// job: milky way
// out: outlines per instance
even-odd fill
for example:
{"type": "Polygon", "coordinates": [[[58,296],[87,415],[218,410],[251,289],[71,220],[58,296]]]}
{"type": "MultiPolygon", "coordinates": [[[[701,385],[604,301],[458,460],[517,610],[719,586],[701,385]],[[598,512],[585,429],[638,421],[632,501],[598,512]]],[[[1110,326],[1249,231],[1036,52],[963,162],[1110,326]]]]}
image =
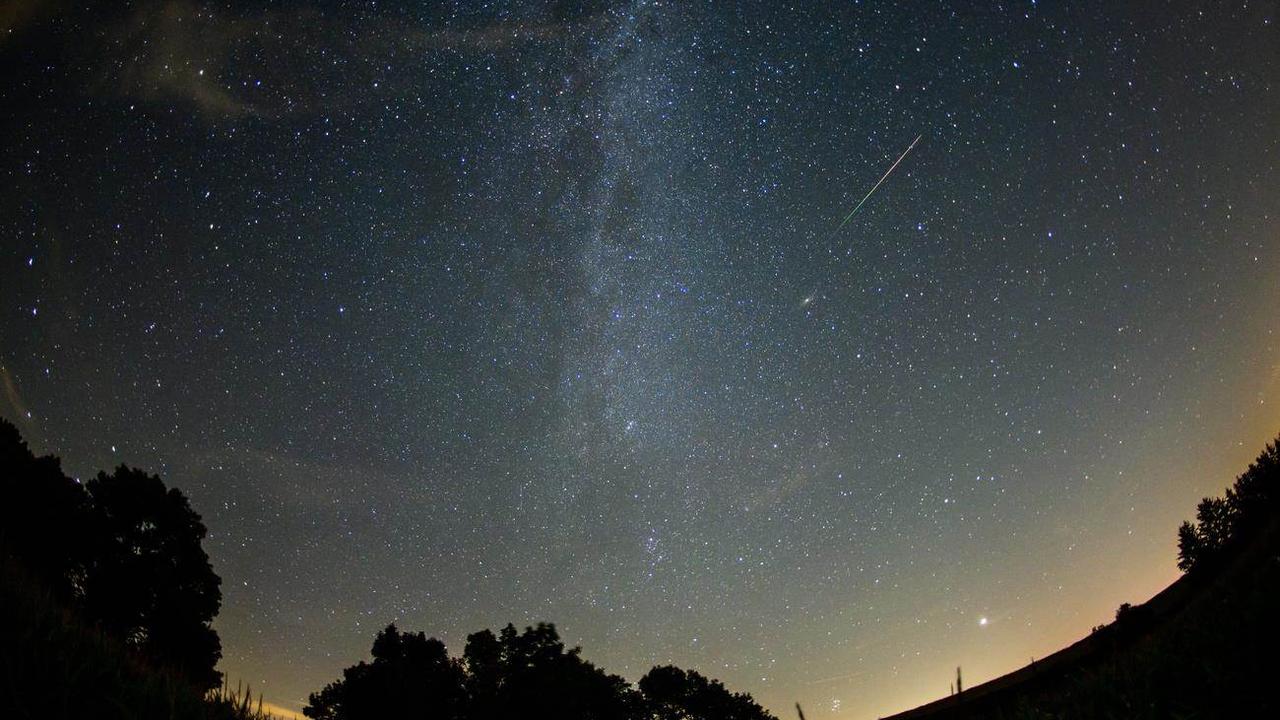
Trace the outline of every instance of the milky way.
{"type": "Polygon", "coordinates": [[[1275,2],[1138,7],[1022,2],[975,10],[970,2],[897,9],[886,3],[381,4],[142,2],[89,13],[58,2],[20,2],[0,13],[0,234],[0,413],[78,476],[123,462],[158,472],[189,494],[212,532],[205,543],[224,582],[222,669],[291,708],[366,653],[374,633],[389,621],[441,637],[458,653],[468,631],[548,619],[591,660],[632,680],[668,661],[718,677],[785,717],[799,700],[810,718],[868,718],[945,694],[958,664],[972,685],[1061,647],[1175,577],[1173,532],[1201,495],[1219,491],[1279,426],[1280,7],[1275,2]],[[838,234],[831,230],[917,135],[925,139],[838,234]]]}

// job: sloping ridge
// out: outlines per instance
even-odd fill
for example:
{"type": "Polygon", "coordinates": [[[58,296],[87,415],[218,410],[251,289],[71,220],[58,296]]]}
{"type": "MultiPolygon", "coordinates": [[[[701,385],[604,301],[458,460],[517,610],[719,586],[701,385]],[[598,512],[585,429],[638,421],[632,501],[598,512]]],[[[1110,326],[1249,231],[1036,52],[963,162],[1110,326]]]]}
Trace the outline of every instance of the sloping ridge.
{"type": "Polygon", "coordinates": [[[1218,568],[1184,575],[1144,603],[1131,608],[1124,618],[1101,628],[1080,640],[1048,656],[1009,673],[950,696],[886,717],[881,720],[950,720],[1006,711],[1020,700],[1033,702],[1037,695],[1063,687],[1083,671],[1120,656],[1135,645],[1170,628],[1177,633],[1177,621],[1188,615],[1211,610],[1211,604],[1231,591],[1237,580],[1254,571],[1276,573],[1274,558],[1280,539],[1280,517],[1274,519],[1249,542],[1242,546],[1218,568]]]}

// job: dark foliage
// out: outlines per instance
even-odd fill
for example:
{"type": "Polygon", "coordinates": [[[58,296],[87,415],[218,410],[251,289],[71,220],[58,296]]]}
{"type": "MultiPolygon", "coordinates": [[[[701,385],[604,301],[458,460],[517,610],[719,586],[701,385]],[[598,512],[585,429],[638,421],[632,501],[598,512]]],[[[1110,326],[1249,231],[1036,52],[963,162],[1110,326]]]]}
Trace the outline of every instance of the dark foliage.
{"type": "Polygon", "coordinates": [[[21,558],[31,574],[44,583],[60,600],[69,600],[81,591],[91,545],[89,500],[81,485],[64,475],[59,459],[53,456],[35,457],[14,425],[0,419],[0,498],[0,552],[21,558]]]}
{"type": "Polygon", "coordinates": [[[116,638],[81,620],[51,588],[11,558],[0,559],[0,719],[9,720],[274,720],[247,691],[224,687],[212,693],[203,692],[172,671],[139,661],[138,654],[116,638]]]}
{"type": "Polygon", "coordinates": [[[380,633],[374,640],[371,663],[362,662],[343,671],[343,679],[310,696],[310,717],[329,719],[353,717],[409,717],[450,719],[462,717],[465,698],[464,675],[461,662],[449,657],[442,642],[421,633],[400,633],[393,624],[380,633]]]}
{"type": "Polygon", "coordinates": [[[718,682],[672,667],[656,668],[641,680],[639,691],[581,658],[579,648],[566,649],[553,625],[543,623],[520,632],[509,624],[496,635],[488,629],[469,635],[461,661],[449,658],[443,644],[422,634],[400,633],[394,625],[381,632],[374,641],[372,660],[345,669],[342,679],[313,694],[303,713],[317,720],[361,720],[386,717],[406,717],[477,720],[521,719],[594,720],[772,720],[770,716],[747,695],[730,693],[718,682]]]}
{"type": "Polygon", "coordinates": [[[769,716],[748,694],[729,692],[718,680],[710,680],[695,671],[686,671],[674,666],[660,666],[652,669],[639,682],[640,690],[649,702],[654,720],[750,720],[769,716]]]}
{"type": "Polygon", "coordinates": [[[1221,498],[1205,498],[1197,505],[1196,522],[1184,522],[1178,529],[1178,568],[1187,572],[1218,565],[1228,553],[1230,547],[1249,542],[1280,509],[1280,438],[1267,445],[1258,457],[1224,494],[1221,498]]]}
{"type": "Polygon", "coordinates": [[[80,620],[118,640],[141,660],[166,668],[202,691],[217,687],[221,676],[213,669],[221,655],[219,638],[210,624],[221,603],[220,582],[200,544],[207,531],[181,491],[166,487],[158,477],[122,465],[111,474],[101,473],[84,486],[64,475],[57,457],[34,457],[14,426],[0,419],[0,517],[0,553],[19,563],[30,576],[50,589],[55,600],[75,610],[80,620]]]}
{"type": "Polygon", "coordinates": [[[220,607],[220,578],[215,574],[201,545],[207,531],[181,491],[166,487],[159,477],[120,465],[111,475],[100,473],[86,484],[93,512],[94,536],[103,541],[85,571],[83,605],[87,618],[139,649],[144,655],[183,674],[199,687],[212,688],[219,684],[219,675],[212,669],[220,655],[220,640],[210,624],[220,607]]]}

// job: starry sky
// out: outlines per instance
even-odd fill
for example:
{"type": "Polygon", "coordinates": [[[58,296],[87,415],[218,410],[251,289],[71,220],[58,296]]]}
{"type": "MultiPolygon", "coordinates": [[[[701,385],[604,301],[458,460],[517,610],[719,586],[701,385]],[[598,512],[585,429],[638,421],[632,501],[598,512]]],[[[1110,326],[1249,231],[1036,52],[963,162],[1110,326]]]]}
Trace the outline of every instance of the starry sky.
{"type": "Polygon", "coordinates": [[[211,529],[205,545],[224,583],[222,670],[290,709],[366,654],[375,631],[390,622],[441,637],[459,654],[468,631],[548,619],[591,660],[634,681],[657,662],[699,669],[790,718],[796,700],[817,720],[869,719],[947,694],[957,664],[971,685],[1050,653],[1176,577],[1174,531],[1201,496],[1221,491],[1280,424],[1280,3],[838,2],[431,3],[139,1],[101,4],[22,0],[0,6],[0,414],[78,477],[124,462],[154,471],[186,492],[211,529]],[[840,222],[918,135],[921,139],[843,228],[840,222]]]}

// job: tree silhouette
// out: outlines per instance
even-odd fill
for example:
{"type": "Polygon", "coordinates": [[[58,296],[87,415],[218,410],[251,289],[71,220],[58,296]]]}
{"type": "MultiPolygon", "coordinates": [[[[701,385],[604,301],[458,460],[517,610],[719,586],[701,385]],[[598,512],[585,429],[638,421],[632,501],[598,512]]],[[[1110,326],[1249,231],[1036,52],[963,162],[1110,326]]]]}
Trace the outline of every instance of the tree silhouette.
{"type": "Polygon", "coordinates": [[[220,582],[200,544],[207,531],[181,491],[166,487],[158,477],[122,465],[109,475],[101,473],[84,486],[64,475],[57,457],[34,457],[13,424],[0,420],[0,521],[0,551],[15,558],[26,570],[53,590],[56,597],[78,609],[85,618],[150,660],[181,674],[200,690],[219,685],[221,675],[213,669],[221,655],[219,638],[210,625],[220,606],[220,582]]]}
{"type": "Polygon", "coordinates": [[[1216,564],[1223,558],[1229,547],[1246,542],[1261,528],[1274,519],[1280,509],[1280,439],[1267,444],[1258,457],[1225,493],[1224,497],[1206,497],[1197,505],[1196,522],[1185,521],[1178,529],[1178,567],[1185,572],[1216,564]]]}
{"type": "Polygon", "coordinates": [[[1215,556],[1227,543],[1231,535],[1232,521],[1231,506],[1226,499],[1205,497],[1197,506],[1197,523],[1185,522],[1179,527],[1178,535],[1179,549],[1179,568],[1185,571],[1211,557],[1215,556]]]}
{"type": "Polygon", "coordinates": [[[1198,565],[1205,553],[1204,544],[1197,532],[1195,524],[1189,521],[1183,521],[1178,530],[1178,557],[1177,564],[1180,571],[1187,572],[1198,565]]]}
{"type": "Polygon", "coordinates": [[[342,679],[311,695],[305,713],[319,720],[340,720],[346,718],[393,718],[406,717],[448,720],[464,717],[466,691],[461,663],[449,657],[442,642],[421,633],[400,633],[393,623],[377,635],[373,645],[371,664],[362,662],[345,670],[342,679]]]}
{"type": "Polygon", "coordinates": [[[476,720],[497,720],[501,715],[502,708],[499,694],[503,686],[503,650],[502,646],[491,630],[485,629],[468,636],[463,658],[467,673],[466,684],[470,707],[470,717],[476,720]]]}
{"type": "Polygon", "coordinates": [[[84,604],[87,616],[149,657],[183,673],[193,684],[211,689],[219,683],[219,675],[212,670],[221,654],[220,641],[210,625],[221,605],[220,578],[214,573],[201,543],[207,532],[198,514],[192,510],[185,496],[179,490],[166,488],[159,477],[121,465],[110,475],[100,473],[86,485],[94,508],[95,534],[105,541],[86,571],[84,604]]]}
{"type": "Polygon", "coordinates": [[[343,671],[343,678],[312,694],[303,714],[316,720],[369,720],[386,717],[452,718],[471,720],[659,720],[683,718],[702,720],[774,720],[747,695],[730,693],[717,681],[672,667],[656,668],[640,682],[640,693],[621,677],[607,673],[581,658],[579,648],[566,649],[553,624],[541,623],[518,632],[510,623],[496,635],[487,629],[469,635],[461,660],[449,660],[442,642],[398,633],[392,625],[375,638],[371,663],[361,662],[343,671]],[[431,663],[414,665],[405,661],[401,648],[412,637],[414,643],[431,645],[431,663]]]}
{"type": "Polygon", "coordinates": [[[498,692],[496,706],[500,717],[558,718],[586,720],[635,717],[641,701],[621,677],[606,673],[580,657],[580,648],[566,650],[553,624],[540,623],[519,633],[509,623],[499,635],[500,655],[498,692]]]}
{"type": "Polygon", "coordinates": [[[1257,458],[1226,492],[1226,500],[1229,506],[1232,533],[1244,535],[1254,531],[1280,510],[1280,437],[1268,444],[1257,458]]]}
{"type": "Polygon", "coordinates": [[[71,601],[81,594],[88,555],[94,544],[89,537],[90,515],[89,499],[80,485],[64,475],[59,458],[52,456],[35,457],[14,425],[0,419],[0,515],[0,553],[14,556],[62,601],[71,601]]]}
{"type": "Polygon", "coordinates": [[[654,668],[639,681],[639,688],[649,702],[655,720],[774,720],[772,716],[756,703],[750,695],[742,693],[731,693],[718,681],[709,679],[693,670],[686,671],[674,666],[662,666],[654,668]]]}

